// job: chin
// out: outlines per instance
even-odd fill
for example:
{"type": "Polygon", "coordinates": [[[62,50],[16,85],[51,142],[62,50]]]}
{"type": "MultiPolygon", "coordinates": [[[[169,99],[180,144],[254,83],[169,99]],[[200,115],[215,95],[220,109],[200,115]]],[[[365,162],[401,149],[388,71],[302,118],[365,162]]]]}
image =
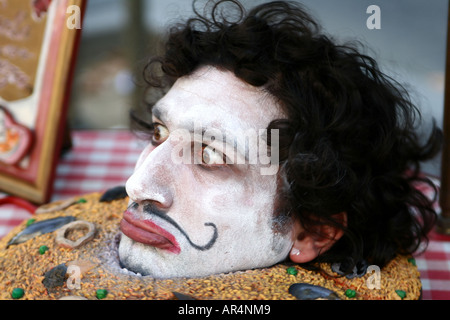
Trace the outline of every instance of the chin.
{"type": "Polygon", "coordinates": [[[181,277],[188,277],[193,276],[189,274],[190,268],[181,261],[178,261],[178,255],[168,252],[137,242],[122,234],[118,249],[118,253],[121,267],[137,275],[148,276],[157,279],[165,279],[181,277]]]}
{"type": "Polygon", "coordinates": [[[118,253],[121,267],[139,275],[146,276],[151,276],[156,278],[156,276],[152,270],[148,270],[148,266],[149,264],[147,260],[142,257],[148,256],[145,253],[149,248],[144,247],[144,245],[133,240],[126,236],[127,235],[122,234],[118,249],[118,253]]]}

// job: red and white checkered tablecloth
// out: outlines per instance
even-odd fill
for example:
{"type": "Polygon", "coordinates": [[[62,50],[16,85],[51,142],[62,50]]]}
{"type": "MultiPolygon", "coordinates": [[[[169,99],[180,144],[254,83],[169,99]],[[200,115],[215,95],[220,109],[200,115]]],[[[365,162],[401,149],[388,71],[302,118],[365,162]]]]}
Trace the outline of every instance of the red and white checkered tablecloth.
{"type": "MultiPolygon", "coordinates": [[[[144,145],[126,130],[109,130],[107,131],[73,131],[72,136],[73,148],[62,156],[58,164],[54,185],[53,201],[95,192],[101,192],[115,186],[124,185],[126,181],[133,171],[135,163],[144,145]]],[[[450,300],[450,237],[445,238],[432,233],[429,245],[425,252],[415,257],[418,268],[421,274],[424,300],[437,299],[444,300],[450,300]]],[[[14,227],[23,221],[32,217],[31,213],[15,205],[7,204],[0,206],[0,238],[4,236],[14,227]]],[[[6,195],[0,193],[0,199],[6,195]]]]}
{"type": "Polygon", "coordinates": [[[144,146],[143,142],[138,140],[134,135],[125,130],[116,130],[112,131],[75,131],[72,135],[73,148],[67,153],[62,158],[57,166],[56,177],[54,184],[54,193],[52,197],[53,201],[83,194],[101,191],[120,185],[124,185],[126,181],[132,173],[138,157],[144,146]]]}
{"type": "MultiPolygon", "coordinates": [[[[90,131],[72,131],[72,148],[60,158],[57,168],[51,201],[54,201],[96,192],[102,192],[112,187],[123,185],[132,173],[138,157],[144,146],[142,141],[137,140],[135,136],[126,130],[90,131]]],[[[0,239],[4,236],[14,227],[24,220],[30,218],[31,214],[21,207],[9,204],[0,205],[0,239]]],[[[0,198],[7,195],[0,193],[0,198]]]]}

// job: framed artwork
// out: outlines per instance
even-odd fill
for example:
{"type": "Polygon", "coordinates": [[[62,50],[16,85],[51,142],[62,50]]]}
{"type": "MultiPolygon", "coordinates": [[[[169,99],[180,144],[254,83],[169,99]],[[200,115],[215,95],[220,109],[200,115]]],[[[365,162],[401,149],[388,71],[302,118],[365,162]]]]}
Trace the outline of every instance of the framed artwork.
{"type": "Polygon", "coordinates": [[[86,0],[0,0],[0,191],[23,198],[37,204],[47,203],[50,199],[55,171],[66,128],[67,105],[76,54],[81,31],[80,20],[86,4],[86,0]]]}

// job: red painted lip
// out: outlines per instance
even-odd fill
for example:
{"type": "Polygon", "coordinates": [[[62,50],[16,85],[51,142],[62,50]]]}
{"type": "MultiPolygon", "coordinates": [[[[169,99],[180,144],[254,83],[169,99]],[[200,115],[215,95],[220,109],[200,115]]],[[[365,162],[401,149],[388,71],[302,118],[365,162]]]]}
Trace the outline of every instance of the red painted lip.
{"type": "Polygon", "coordinates": [[[120,228],[123,233],[130,238],[138,242],[158,248],[167,250],[173,253],[179,254],[181,250],[174,236],[170,233],[149,220],[140,220],[135,218],[131,212],[127,210],[124,213],[120,224],[120,228]]]}

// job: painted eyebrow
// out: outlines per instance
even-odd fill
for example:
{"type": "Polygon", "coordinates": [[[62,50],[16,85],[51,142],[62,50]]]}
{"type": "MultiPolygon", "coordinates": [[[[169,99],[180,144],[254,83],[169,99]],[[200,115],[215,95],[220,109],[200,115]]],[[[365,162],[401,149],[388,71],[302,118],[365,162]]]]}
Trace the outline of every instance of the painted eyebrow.
{"type": "Polygon", "coordinates": [[[152,115],[160,120],[165,123],[167,119],[167,112],[162,110],[161,109],[160,104],[156,104],[150,108],[150,111],[152,115]]]}

